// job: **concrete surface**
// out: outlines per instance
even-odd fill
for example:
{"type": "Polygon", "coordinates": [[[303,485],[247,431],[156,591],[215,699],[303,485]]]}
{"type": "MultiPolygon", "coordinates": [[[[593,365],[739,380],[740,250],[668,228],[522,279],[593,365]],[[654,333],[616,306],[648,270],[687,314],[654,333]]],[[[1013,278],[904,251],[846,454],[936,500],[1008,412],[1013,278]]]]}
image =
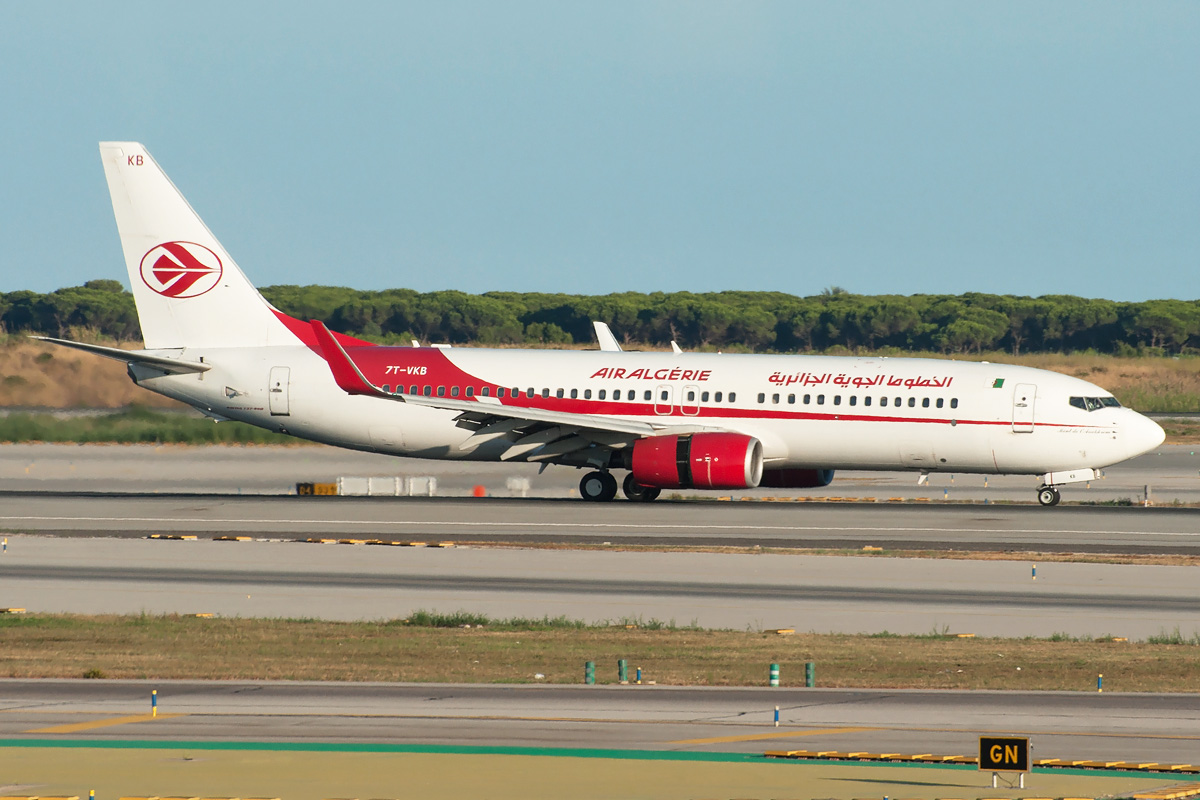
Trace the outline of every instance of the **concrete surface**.
{"type": "Polygon", "coordinates": [[[1137,639],[1177,629],[1186,637],[1200,630],[1200,599],[1195,592],[1195,567],[1058,563],[1039,564],[1036,582],[1029,561],[968,561],[762,554],[394,547],[308,544],[289,541],[223,542],[9,535],[7,552],[0,555],[0,607],[23,607],[32,611],[92,613],[214,613],[227,616],[304,617],[347,620],[403,617],[416,610],[482,612],[494,618],[560,616],[589,621],[618,621],[625,618],[655,619],[712,628],[753,629],[794,628],[800,631],[925,633],[946,628],[984,636],[1117,635],[1137,639]]]}

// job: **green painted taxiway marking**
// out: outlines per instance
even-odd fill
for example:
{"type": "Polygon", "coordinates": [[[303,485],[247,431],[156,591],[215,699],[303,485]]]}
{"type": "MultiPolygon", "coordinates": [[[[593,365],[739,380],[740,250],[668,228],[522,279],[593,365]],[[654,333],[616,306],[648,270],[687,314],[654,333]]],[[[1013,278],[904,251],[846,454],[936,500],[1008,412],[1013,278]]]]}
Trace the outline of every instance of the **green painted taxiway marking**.
{"type": "MultiPolygon", "coordinates": [[[[106,740],[21,738],[17,739],[0,739],[0,748],[136,749],[157,750],[271,751],[496,755],[699,762],[804,764],[810,765],[899,768],[943,769],[978,772],[976,765],[909,762],[852,762],[828,759],[781,759],[750,753],[694,752],[506,746],[467,746],[445,745],[298,742],[106,740]]],[[[1077,776],[1141,777],[1154,778],[1166,776],[1177,782],[1199,782],[1200,775],[1163,772],[1033,767],[1032,773],[1077,776]]]]}

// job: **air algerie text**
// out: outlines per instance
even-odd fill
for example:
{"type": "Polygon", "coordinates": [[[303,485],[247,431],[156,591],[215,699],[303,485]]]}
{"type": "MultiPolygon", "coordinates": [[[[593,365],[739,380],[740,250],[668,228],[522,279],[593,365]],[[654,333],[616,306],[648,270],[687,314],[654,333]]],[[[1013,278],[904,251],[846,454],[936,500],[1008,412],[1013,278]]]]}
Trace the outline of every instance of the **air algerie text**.
{"type": "Polygon", "coordinates": [[[592,378],[670,381],[708,381],[712,370],[670,369],[659,369],[655,370],[642,368],[631,370],[627,370],[623,368],[604,368],[592,374],[592,378]]]}

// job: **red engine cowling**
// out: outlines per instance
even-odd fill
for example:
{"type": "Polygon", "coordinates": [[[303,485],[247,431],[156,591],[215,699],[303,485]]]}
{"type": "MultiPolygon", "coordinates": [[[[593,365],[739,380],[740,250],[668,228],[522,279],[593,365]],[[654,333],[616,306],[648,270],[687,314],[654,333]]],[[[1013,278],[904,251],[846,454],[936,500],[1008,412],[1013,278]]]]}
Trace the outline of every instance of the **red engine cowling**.
{"type": "Polygon", "coordinates": [[[634,442],[631,467],[634,478],[640,485],[661,488],[742,489],[757,487],[763,475],[763,454],[761,442],[753,437],[741,434],[714,432],[644,438],[634,442]]]}
{"type": "Polygon", "coordinates": [[[765,471],[759,486],[767,488],[817,488],[827,486],[832,482],[834,475],[834,470],[828,469],[781,469],[765,471]]]}

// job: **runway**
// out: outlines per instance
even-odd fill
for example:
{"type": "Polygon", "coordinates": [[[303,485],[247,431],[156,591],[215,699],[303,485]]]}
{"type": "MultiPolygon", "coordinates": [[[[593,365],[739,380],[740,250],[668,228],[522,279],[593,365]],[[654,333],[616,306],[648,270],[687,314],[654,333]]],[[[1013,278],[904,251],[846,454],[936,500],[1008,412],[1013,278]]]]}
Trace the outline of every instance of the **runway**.
{"type": "MultiPolygon", "coordinates": [[[[479,485],[492,497],[534,497],[552,499],[576,497],[581,470],[554,466],[541,473],[535,464],[453,462],[400,458],[323,446],[205,446],[0,444],[0,491],[221,494],[286,494],[295,491],[296,482],[333,482],[339,477],[433,476],[438,482],[438,497],[469,497],[479,485]]],[[[756,490],[728,493],[735,497],[791,496],[804,497],[892,498],[1000,503],[1033,503],[1038,477],[931,474],[926,485],[918,485],[916,472],[838,472],[831,486],[812,490],[756,490]]],[[[1105,469],[1103,478],[1086,484],[1072,484],[1063,488],[1064,502],[1143,502],[1148,486],[1154,503],[1200,503],[1200,449],[1191,445],[1169,445],[1144,456],[1105,469]]],[[[682,496],[711,497],[713,493],[683,492],[682,496]]]]}
{"type": "Polygon", "coordinates": [[[388,498],[179,495],[97,495],[36,492],[1,494],[0,530],[14,532],[88,536],[144,536],[155,532],[283,538],[390,538],[426,541],[640,545],[660,546],[845,548],[860,549],[865,545],[906,550],[935,549],[1095,553],[1200,554],[1200,509],[1180,508],[1063,507],[885,504],[817,504],[718,502],[611,503],[600,507],[571,500],[476,498],[388,498]]]}
{"type": "Polygon", "coordinates": [[[1200,744],[1200,698],[1195,695],[1152,695],[740,688],[513,686],[216,682],[63,681],[1,680],[0,685],[0,738],[327,743],[420,744],[436,746],[587,748],[693,753],[760,753],[769,749],[791,749],[952,754],[976,754],[979,735],[1029,735],[1040,758],[1189,763],[1200,744]],[[150,689],[157,689],[160,719],[147,717],[150,689]],[[780,706],[780,727],[773,727],[773,707],[780,706]]]}
{"type": "Polygon", "coordinates": [[[902,559],[760,553],[652,552],[565,549],[384,547],[273,541],[221,542],[13,535],[0,559],[0,606],[47,612],[102,613],[213,613],[226,616],[314,618],[340,620],[401,618],[419,610],[446,612],[468,610],[495,618],[561,616],[601,624],[636,619],[740,630],[787,628],[816,632],[923,634],[944,629],[987,636],[1115,635],[1138,639],[1179,630],[1185,638],[1197,632],[1200,604],[1194,590],[1194,566],[1041,563],[1034,581],[1028,560],[963,561],[921,558],[902,559]]]}

